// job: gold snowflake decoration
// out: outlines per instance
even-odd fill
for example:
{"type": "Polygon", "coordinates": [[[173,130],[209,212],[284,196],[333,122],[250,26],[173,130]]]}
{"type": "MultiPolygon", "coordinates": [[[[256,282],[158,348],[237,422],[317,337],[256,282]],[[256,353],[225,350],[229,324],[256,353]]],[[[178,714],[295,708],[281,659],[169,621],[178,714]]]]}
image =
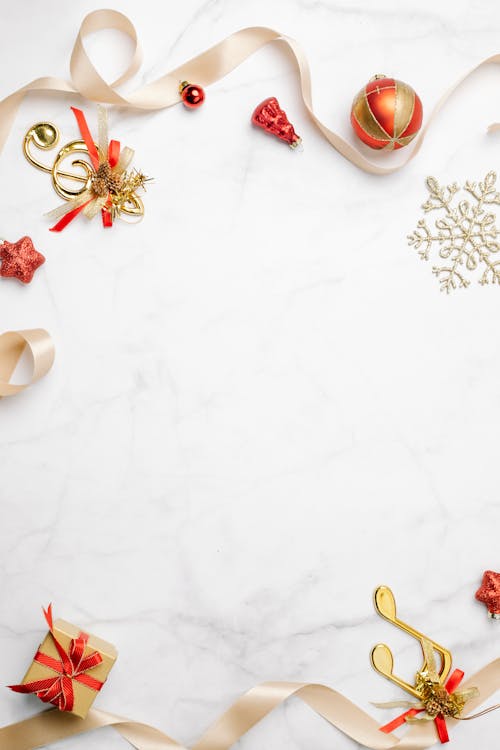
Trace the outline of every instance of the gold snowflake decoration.
{"type": "Polygon", "coordinates": [[[488,173],[483,181],[478,183],[467,181],[462,189],[468,197],[462,200],[454,207],[452,201],[461,188],[455,183],[442,188],[434,177],[427,178],[426,183],[430,196],[422,206],[424,212],[443,211],[431,229],[425,219],[420,219],[414,232],[408,236],[408,244],[418,250],[421,259],[428,261],[433,248],[438,249],[438,257],[446,262],[442,265],[436,265],[431,269],[439,282],[441,290],[447,293],[458,288],[466,288],[470,283],[467,276],[478,269],[483,272],[477,282],[482,285],[500,283],[500,259],[495,261],[495,254],[500,251],[498,239],[500,232],[495,226],[496,215],[488,210],[494,204],[500,205],[500,194],[496,189],[497,174],[493,171],[488,173]]]}

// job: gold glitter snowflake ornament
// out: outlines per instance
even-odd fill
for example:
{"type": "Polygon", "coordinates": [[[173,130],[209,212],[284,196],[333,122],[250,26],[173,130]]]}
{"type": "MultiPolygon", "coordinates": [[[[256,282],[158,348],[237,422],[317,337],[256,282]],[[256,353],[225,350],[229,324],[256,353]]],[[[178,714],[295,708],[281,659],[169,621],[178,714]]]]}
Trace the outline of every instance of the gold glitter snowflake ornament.
{"type": "Polygon", "coordinates": [[[439,258],[446,262],[442,265],[435,265],[432,269],[440,284],[441,291],[449,292],[461,287],[466,288],[470,283],[467,277],[477,270],[482,271],[478,282],[482,285],[500,283],[500,257],[495,261],[495,254],[500,251],[498,239],[500,232],[496,227],[496,215],[488,210],[493,204],[500,205],[500,194],[496,189],[497,174],[493,171],[488,173],[483,181],[478,183],[467,181],[462,190],[467,196],[455,206],[451,205],[454,197],[462,189],[455,183],[442,188],[434,177],[427,178],[426,183],[430,196],[422,206],[426,214],[432,211],[442,211],[440,218],[436,219],[431,229],[425,219],[420,219],[414,232],[408,236],[408,244],[416,248],[422,260],[429,260],[432,249],[436,248],[439,258]]]}

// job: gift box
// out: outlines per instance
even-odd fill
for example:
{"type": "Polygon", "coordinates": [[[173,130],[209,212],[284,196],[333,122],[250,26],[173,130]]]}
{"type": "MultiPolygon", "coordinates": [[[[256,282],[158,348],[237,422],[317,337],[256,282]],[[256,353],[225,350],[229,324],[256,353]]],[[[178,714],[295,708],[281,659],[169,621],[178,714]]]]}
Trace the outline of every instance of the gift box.
{"type": "Polygon", "coordinates": [[[61,619],[53,621],[51,606],[44,612],[49,628],[49,632],[41,644],[21,684],[9,687],[16,692],[36,694],[42,701],[55,705],[59,710],[69,712],[81,718],[85,718],[116,660],[117,652],[113,645],[93,635],[86,634],[75,626],[61,619]]]}

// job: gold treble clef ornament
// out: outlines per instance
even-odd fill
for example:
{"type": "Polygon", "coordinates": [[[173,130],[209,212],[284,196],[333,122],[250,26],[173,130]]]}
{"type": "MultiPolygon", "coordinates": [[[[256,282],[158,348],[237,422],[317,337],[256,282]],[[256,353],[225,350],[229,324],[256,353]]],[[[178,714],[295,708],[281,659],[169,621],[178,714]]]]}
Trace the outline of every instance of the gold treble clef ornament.
{"type": "Polygon", "coordinates": [[[373,667],[382,675],[407,692],[413,697],[413,701],[393,701],[373,704],[381,708],[403,707],[406,711],[379,729],[383,732],[389,734],[405,723],[434,722],[437,735],[441,743],[445,743],[449,740],[447,720],[470,720],[500,708],[500,705],[491,706],[477,713],[461,716],[468,702],[479,697],[478,688],[465,685],[459,689],[465,674],[461,669],[452,670],[452,656],[450,651],[397,617],[395,598],[390,588],[382,585],[376,589],[374,596],[375,609],[379,615],[396,627],[418,641],[421,648],[423,660],[422,665],[416,674],[413,686],[393,672],[394,662],[392,651],[386,644],[379,643],[372,649],[371,660],[373,667]]]}
{"type": "Polygon", "coordinates": [[[41,121],[28,129],[23,142],[23,151],[26,158],[36,168],[51,174],[53,187],[58,195],[66,202],[49,213],[49,217],[59,220],[50,230],[60,232],[81,212],[89,219],[101,212],[104,227],[112,226],[114,218],[126,216],[140,219],[144,213],[144,206],[136,191],[143,190],[148,179],[142,172],[134,169],[127,171],[135,152],[127,147],[122,148],[119,141],[108,139],[107,111],[102,107],[98,107],[98,143],[94,142],[82,111],[72,107],[82,138],[68,142],[59,149],[51,166],[46,165],[34,156],[33,147],[43,151],[55,148],[59,142],[60,135],[56,125],[41,121]]]}

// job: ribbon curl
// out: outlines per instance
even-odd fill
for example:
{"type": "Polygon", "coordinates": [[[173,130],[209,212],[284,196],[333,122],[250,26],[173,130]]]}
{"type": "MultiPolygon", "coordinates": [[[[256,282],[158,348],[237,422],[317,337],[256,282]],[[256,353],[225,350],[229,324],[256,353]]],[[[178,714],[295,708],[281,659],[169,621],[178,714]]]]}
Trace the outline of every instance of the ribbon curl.
{"type": "MultiPolygon", "coordinates": [[[[425,750],[439,741],[432,722],[421,722],[412,726],[403,738],[381,732],[376,721],[368,714],[338,692],[320,684],[281,682],[267,682],[256,686],[242,696],[210,727],[193,746],[190,750],[228,750],[248,731],[272,711],[292,697],[298,697],[320,716],[360,745],[371,750],[425,750]]],[[[176,741],[154,727],[132,720],[98,710],[92,709],[85,720],[81,720],[69,714],[53,710],[46,711],[26,720],[0,729],[0,747],[10,750],[31,750],[102,727],[111,727],[137,750],[187,750],[186,746],[176,741]]],[[[470,699],[466,710],[471,711],[500,688],[500,658],[485,666],[463,685],[465,689],[476,686],[482,695],[470,699]]],[[[449,719],[450,726],[454,726],[459,720],[449,719]]]]}
{"type": "Polygon", "coordinates": [[[17,394],[48,373],[54,361],[55,353],[54,344],[48,332],[42,329],[31,329],[33,330],[10,331],[0,335],[0,398],[17,394]],[[22,384],[10,384],[10,379],[26,347],[30,350],[33,360],[33,368],[31,377],[28,383],[22,384]]]}
{"type": "MultiPolygon", "coordinates": [[[[345,158],[363,171],[379,175],[390,174],[400,169],[416,156],[421,147],[431,122],[457,87],[479,68],[488,63],[500,63],[500,54],[490,55],[463,75],[438,101],[425,126],[414,140],[414,146],[402,163],[386,168],[370,161],[356,148],[321,122],[313,111],[310,68],[304,52],[297,41],[272,29],[264,27],[250,27],[239,30],[167,74],[126,96],[119,93],[116,88],[130,79],[141,67],[142,53],[134,26],[126,16],[115,10],[100,9],[89,13],[84,19],[79,30],[72,53],[70,64],[71,81],[52,77],[39,77],[0,101],[0,152],[5,143],[22,100],[31,91],[79,95],[93,101],[131,108],[137,110],[152,111],[167,108],[180,102],[179,81],[192,79],[204,87],[221,79],[264,46],[275,41],[283,42],[291,51],[298,69],[302,101],[312,121],[332,146],[345,158]],[[129,65],[120,77],[110,84],[100,76],[85,50],[84,40],[87,35],[102,30],[117,30],[127,35],[132,40],[133,50],[129,65]]],[[[490,132],[500,128],[500,123],[489,127],[490,132]]]]}

